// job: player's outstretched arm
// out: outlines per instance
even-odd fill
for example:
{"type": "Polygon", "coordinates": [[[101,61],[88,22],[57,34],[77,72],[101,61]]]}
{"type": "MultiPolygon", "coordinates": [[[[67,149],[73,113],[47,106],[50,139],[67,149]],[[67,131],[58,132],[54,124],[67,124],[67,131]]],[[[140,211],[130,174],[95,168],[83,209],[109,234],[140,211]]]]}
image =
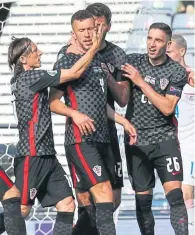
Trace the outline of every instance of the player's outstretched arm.
{"type": "Polygon", "coordinates": [[[108,118],[121,125],[122,125],[125,131],[130,137],[130,145],[132,145],[136,143],[137,139],[137,135],[135,127],[125,118],[119,114],[114,111],[108,103],[107,106],[107,114],[108,118]]]}
{"type": "Polygon", "coordinates": [[[53,88],[51,88],[50,93],[49,102],[50,106],[50,110],[55,113],[61,115],[72,118],[72,119],[74,122],[78,127],[82,135],[86,135],[90,134],[95,131],[95,127],[93,122],[94,122],[91,118],[84,114],[67,106],[67,105],[60,100],[64,94],[64,92],[60,90],[53,88]]]}
{"type": "Polygon", "coordinates": [[[109,77],[108,75],[108,87],[109,87],[114,99],[120,107],[124,107],[128,104],[130,91],[129,82],[127,81],[120,82],[116,82],[114,78],[110,75],[109,77]]]}
{"type": "Polygon", "coordinates": [[[130,91],[129,82],[127,81],[116,82],[116,81],[113,77],[109,70],[108,70],[107,66],[104,66],[103,69],[104,71],[107,75],[108,86],[111,92],[114,99],[120,107],[125,107],[128,103],[129,99],[129,95],[130,91]]]}
{"type": "Polygon", "coordinates": [[[103,36],[103,30],[102,23],[98,29],[98,31],[94,30],[93,35],[93,43],[91,47],[86,53],[86,54],[81,57],[70,69],[61,69],[60,83],[62,83],[77,79],[81,76],[91,62],[94,56],[98,51],[100,47],[103,36]]]}
{"type": "Polygon", "coordinates": [[[168,89],[167,87],[167,92],[166,96],[164,96],[156,92],[148,83],[144,81],[139,72],[139,71],[129,64],[125,64],[120,68],[125,72],[123,75],[128,78],[137,86],[141,89],[144,94],[154,106],[158,109],[166,116],[168,116],[175,112],[175,108],[181,96],[182,91],[183,87],[185,84],[185,79],[187,83],[187,81],[185,76],[186,74],[184,73],[181,78],[181,79],[182,80],[177,83],[176,81],[173,85],[169,84],[168,89]]]}

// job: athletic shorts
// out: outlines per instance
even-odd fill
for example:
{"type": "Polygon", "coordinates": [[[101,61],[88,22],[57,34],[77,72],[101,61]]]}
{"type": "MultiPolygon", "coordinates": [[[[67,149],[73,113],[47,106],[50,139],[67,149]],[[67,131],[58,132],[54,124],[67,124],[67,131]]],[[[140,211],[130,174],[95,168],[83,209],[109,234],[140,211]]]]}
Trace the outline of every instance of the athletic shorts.
{"type": "Polygon", "coordinates": [[[182,160],[178,140],[170,140],[162,143],[158,143],[150,145],[138,146],[133,146],[127,145],[125,146],[127,165],[128,172],[131,183],[134,190],[138,192],[142,192],[155,187],[155,180],[154,169],[156,169],[162,184],[166,182],[173,181],[183,181],[183,171],[182,160]]]}
{"type": "Polygon", "coordinates": [[[65,146],[66,154],[72,178],[73,186],[77,189],[81,191],[88,191],[92,187],[97,184],[102,182],[110,180],[111,184],[116,184],[115,173],[115,161],[113,157],[111,148],[109,144],[97,143],[92,144],[90,143],[78,143],[80,144],[68,145],[65,146]]]}
{"type": "Polygon", "coordinates": [[[4,195],[9,189],[13,187],[13,183],[2,168],[0,166],[0,201],[2,200],[4,195]]]}
{"type": "Polygon", "coordinates": [[[185,184],[195,186],[195,155],[194,148],[190,148],[188,145],[180,144],[181,149],[181,153],[183,164],[183,170],[184,168],[183,175],[183,182],[181,183],[185,184]]]}
{"type": "Polygon", "coordinates": [[[113,190],[114,189],[118,189],[123,187],[124,186],[123,181],[123,176],[122,161],[120,151],[119,144],[117,139],[113,140],[112,139],[111,144],[112,154],[114,158],[115,162],[115,170],[116,176],[115,174],[116,183],[112,185],[113,190]]]}
{"type": "Polygon", "coordinates": [[[48,207],[56,205],[57,203],[65,198],[73,195],[72,192],[71,185],[69,182],[68,177],[60,164],[55,156],[54,156],[29,157],[31,156],[21,157],[15,158],[14,163],[14,171],[16,179],[15,183],[20,192],[21,196],[21,205],[33,205],[36,197],[39,201],[43,207],[48,207]]]}

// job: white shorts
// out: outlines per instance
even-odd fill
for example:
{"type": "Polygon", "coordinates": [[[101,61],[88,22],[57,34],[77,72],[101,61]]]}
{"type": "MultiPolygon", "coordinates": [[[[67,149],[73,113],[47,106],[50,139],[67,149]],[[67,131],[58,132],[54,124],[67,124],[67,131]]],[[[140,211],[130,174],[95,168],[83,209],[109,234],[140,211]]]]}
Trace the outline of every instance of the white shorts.
{"type": "Polygon", "coordinates": [[[194,152],[190,152],[189,154],[189,149],[183,148],[182,150],[182,144],[181,147],[181,151],[183,166],[183,184],[187,184],[190,185],[195,186],[195,154],[194,152]]]}

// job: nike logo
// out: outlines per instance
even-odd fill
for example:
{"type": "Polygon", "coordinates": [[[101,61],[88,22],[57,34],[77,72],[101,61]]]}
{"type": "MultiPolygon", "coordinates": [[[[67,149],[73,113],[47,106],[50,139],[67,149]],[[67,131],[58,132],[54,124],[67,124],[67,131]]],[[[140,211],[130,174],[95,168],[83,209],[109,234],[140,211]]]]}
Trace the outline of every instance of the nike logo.
{"type": "Polygon", "coordinates": [[[172,176],[173,174],[174,176],[180,174],[181,172],[182,171],[178,171],[176,172],[172,172],[172,176]]]}

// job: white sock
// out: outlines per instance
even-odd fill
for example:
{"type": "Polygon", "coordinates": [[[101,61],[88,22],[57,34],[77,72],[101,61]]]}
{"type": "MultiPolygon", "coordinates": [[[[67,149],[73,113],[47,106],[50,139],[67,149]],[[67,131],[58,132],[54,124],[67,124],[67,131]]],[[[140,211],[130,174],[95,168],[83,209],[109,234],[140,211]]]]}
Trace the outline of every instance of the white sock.
{"type": "Polygon", "coordinates": [[[192,199],[188,199],[190,200],[185,201],[186,209],[187,207],[188,219],[188,223],[189,235],[195,235],[194,230],[194,218],[195,216],[194,211],[195,213],[194,208],[194,200],[192,199]]]}

